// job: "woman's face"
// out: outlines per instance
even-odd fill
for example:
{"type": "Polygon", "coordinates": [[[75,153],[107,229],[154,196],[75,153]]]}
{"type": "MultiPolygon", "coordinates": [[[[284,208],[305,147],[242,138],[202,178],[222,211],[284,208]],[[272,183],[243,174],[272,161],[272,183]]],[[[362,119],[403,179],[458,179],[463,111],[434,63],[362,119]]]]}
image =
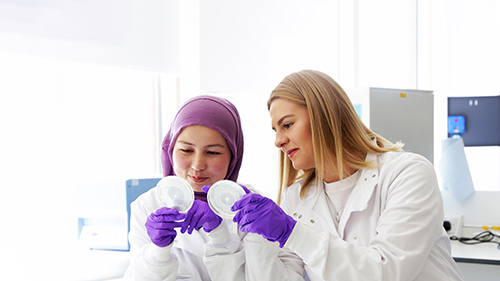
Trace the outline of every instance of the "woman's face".
{"type": "Polygon", "coordinates": [[[176,175],[185,179],[190,183],[194,191],[202,191],[203,185],[211,185],[220,180],[222,180],[226,177],[231,159],[231,152],[224,137],[216,130],[204,126],[194,125],[183,129],[176,139],[172,154],[174,171],[176,175]]]}
{"type": "Polygon", "coordinates": [[[276,133],[275,145],[279,148],[291,159],[293,166],[296,170],[303,169],[310,169],[315,167],[314,154],[310,121],[307,108],[283,98],[278,98],[271,103],[270,112],[272,128],[276,133]]]}

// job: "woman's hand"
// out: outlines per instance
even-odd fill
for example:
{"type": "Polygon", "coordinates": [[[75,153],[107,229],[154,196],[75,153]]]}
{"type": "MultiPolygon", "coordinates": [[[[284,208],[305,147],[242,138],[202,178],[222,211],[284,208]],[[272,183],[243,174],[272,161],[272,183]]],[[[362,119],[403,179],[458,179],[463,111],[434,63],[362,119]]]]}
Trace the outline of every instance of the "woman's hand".
{"type": "Polygon", "coordinates": [[[279,242],[280,247],[283,247],[291,233],[296,223],[294,219],[286,214],[275,202],[268,198],[257,194],[251,193],[244,196],[232,206],[231,211],[238,211],[233,220],[235,222],[240,226],[241,231],[255,233],[260,235],[272,242],[279,242]]]}
{"type": "Polygon", "coordinates": [[[178,212],[179,211],[166,207],[162,207],[151,213],[147,218],[145,225],[148,235],[153,243],[159,247],[165,247],[171,244],[174,240],[177,234],[175,228],[183,226],[177,221],[184,219],[186,215],[178,212]]]}
{"type": "Polygon", "coordinates": [[[181,233],[186,233],[186,229],[189,234],[192,234],[193,230],[197,230],[203,227],[204,231],[208,233],[219,226],[222,222],[222,218],[215,214],[211,209],[207,203],[199,200],[195,200],[193,205],[187,213],[185,219],[182,223],[181,233]]]}

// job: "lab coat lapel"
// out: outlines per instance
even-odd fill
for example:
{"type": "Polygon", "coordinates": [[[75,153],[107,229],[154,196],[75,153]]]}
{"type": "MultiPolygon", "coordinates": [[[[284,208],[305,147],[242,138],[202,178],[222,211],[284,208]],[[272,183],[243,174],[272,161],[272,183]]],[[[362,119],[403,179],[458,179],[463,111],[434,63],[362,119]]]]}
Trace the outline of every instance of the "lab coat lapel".
{"type": "Polygon", "coordinates": [[[323,193],[319,196],[317,201],[313,210],[313,212],[317,211],[320,214],[322,214],[321,217],[325,222],[329,231],[330,232],[335,234],[340,237],[339,233],[335,227],[334,217],[330,215],[324,215],[326,214],[330,214],[330,209],[328,208],[328,204],[327,200],[331,200],[327,197],[323,186],[322,192],[323,193]]]}
{"type": "MultiPolygon", "coordinates": [[[[349,220],[350,215],[354,212],[362,211],[366,209],[370,200],[375,192],[376,187],[378,182],[379,174],[378,168],[362,170],[358,182],[354,188],[347,202],[343,212],[339,223],[339,227],[338,232],[343,239],[345,228],[349,220]]],[[[367,161],[375,161],[377,157],[375,154],[369,154],[367,157],[367,161]]]]}
{"type": "Polygon", "coordinates": [[[325,231],[325,227],[329,232],[338,236],[337,230],[335,229],[333,219],[329,214],[326,195],[324,190],[324,186],[319,187],[314,186],[309,189],[307,194],[304,200],[301,200],[297,207],[295,212],[293,212],[295,219],[301,221],[306,225],[311,228],[319,232],[325,231]]]}

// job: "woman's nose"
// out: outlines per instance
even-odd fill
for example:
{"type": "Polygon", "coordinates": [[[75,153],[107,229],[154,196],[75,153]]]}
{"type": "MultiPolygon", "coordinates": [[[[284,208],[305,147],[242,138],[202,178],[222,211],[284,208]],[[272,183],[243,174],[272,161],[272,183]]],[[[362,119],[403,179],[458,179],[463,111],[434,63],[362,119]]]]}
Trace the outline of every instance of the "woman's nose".
{"type": "Polygon", "coordinates": [[[275,146],[279,148],[283,147],[288,141],[288,139],[284,136],[282,134],[278,134],[277,132],[275,142],[275,146]]]}
{"type": "Polygon", "coordinates": [[[192,162],[191,168],[196,171],[202,171],[206,169],[206,164],[205,160],[203,156],[198,155],[196,156],[195,156],[192,162]]]}

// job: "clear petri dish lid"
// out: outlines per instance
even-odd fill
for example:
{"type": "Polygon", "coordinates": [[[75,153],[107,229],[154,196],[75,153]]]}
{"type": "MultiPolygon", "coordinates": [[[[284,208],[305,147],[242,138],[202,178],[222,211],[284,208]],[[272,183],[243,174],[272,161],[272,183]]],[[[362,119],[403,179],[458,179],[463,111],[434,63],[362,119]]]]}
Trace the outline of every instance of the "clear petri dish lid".
{"type": "Polygon", "coordinates": [[[229,180],[221,180],[212,185],[209,190],[207,196],[207,200],[210,207],[216,214],[223,218],[232,219],[236,213],[231,211],[232,205],[247,193],[244,190],[241,186],[234,182],[229,180]]]}
{"type": "Polygon", "coordinates": [[[162,207],[166,207],[171,208],[177,210],[181,213],[186,213],[190,209],[193,204],[194,200],[194,193],[192,188],[188,182],[182,178],[175,176],[167,176],[160,180],[155,188],[157,189],[156,194],[156,198],[158,202],[162,207]]]}

